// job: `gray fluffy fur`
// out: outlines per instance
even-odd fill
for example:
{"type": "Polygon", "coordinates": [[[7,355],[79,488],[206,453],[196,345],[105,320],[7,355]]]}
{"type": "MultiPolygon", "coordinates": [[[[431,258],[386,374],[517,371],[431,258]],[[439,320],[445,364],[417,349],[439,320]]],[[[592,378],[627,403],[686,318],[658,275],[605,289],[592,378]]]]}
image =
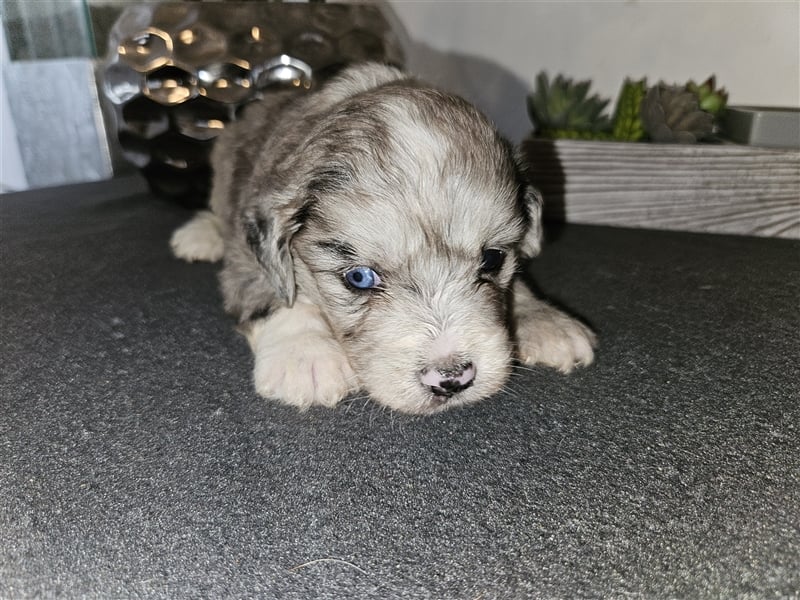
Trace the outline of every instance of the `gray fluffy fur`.
{"type": "Polygon", "coordinates": [[[315,93],[280,92],[252,105],[219,138],[212,155],[215,177],[206,229],[191,223],[175,234],[172,248],[184,259],[224,259],[220,279],[226,309],[238,319],[255,352],[257,391],[301,407],[317,404],[333,405],[349,392],[364,388],[378,401],[404,412],[427,413],[477,400],[498,391],[508,377],[513,355],[524,362],[548,364],[565,371],[592,361],[593,334],[583,325],[534,298],[515,278],[518,260],[538,254],[541,240],[541,196],[524,181],[513,151],[481,113],[462,99],[428,87],[396,69],[373,63],[349,68],[315,93]],[[420,383],[420,372],[449,373],[455,364],[475,364],[475,384],[450,398],[438,397],[420,383]],[[355,290],[344,282],[345,271],[361,264],[379,272],[383,283],[374,290],[355,290]],[[489,248],[502,250],[506,260],[496,272],[481,271],[482,253],[489,248]],[[225,242],[214,245],[215,234],[225,242]]]}

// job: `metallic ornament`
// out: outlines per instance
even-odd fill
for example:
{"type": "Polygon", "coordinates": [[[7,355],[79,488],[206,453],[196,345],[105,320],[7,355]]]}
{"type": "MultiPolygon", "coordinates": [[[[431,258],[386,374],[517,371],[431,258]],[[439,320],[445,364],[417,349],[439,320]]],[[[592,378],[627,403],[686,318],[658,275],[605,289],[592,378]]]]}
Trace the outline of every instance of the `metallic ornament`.
{"type": "Polygon", "coordinates": [[[310,89],[351,61],[375,60],[402,67],[403,55],[398,33],[392,29],[386,15],[376,5],[352,4],[245,2],[177,2],[127,7],[111,30],[108,55],[100,73],[102,89],[114,121],[121,154],[144,173],[154,191],[192,207],[206,206],[210,179],[209,156],[214,139],[247,103],[286,87],[310,89]]]}

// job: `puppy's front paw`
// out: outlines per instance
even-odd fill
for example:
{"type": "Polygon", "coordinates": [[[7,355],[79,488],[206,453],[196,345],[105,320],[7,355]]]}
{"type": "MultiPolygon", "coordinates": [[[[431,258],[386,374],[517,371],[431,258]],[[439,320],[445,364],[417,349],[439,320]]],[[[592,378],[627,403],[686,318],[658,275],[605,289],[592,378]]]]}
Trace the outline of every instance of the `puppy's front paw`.
{"type": "Polygon", "coordinates": [[[587,326],[573,318],[551,307],[544,305],[521,316],[517,322],[518,356],[521,362],[529,365],[540,364],[554,368],[564,373],[568,373],[578,366],[587,366],[594,361],[594,348],[597,343],[596,336],[587,326]]]}
{"type": "Polygon", "coordinates": [[[592,363],[594,358],[594,348],[597,343],[596,336],[587,326],[534,296],[528,287],[518,280],[514,285],[513,319],[516,327],[517,349],[517,358],[522,362],[529,365],[539,364],[552,367],[564,373],[568,373],[578,366],[586,366],[592,363]]]}
{"type": "Polygon", "coordinates": [[[347,359],[338,344],[328,336],[314,332],[306,332],[293,339],[285,339],[273,344],[260,344],[255,349],[254,379],[256,391],[264,397],[274,398],[304,410],[313,405],[334,406],[354,389],[355,377],[347,359]]]}
{"type": "Polygon", "coordinates": [[[221,259],[224,253],[224,243],[221,231],[222,225],[218,217],[209,211],[200,211],[192,219],[174,232],[170,240],[170,245],[175,256],[188,262],[200,261],[215,262],[221,259]]]}

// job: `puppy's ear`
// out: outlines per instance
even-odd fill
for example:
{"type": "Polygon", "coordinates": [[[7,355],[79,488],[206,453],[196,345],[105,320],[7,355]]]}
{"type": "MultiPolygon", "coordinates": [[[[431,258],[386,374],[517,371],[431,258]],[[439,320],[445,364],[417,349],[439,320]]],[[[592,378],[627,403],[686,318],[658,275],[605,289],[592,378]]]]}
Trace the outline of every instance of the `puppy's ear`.
{"type": "Polygon", "coordinates": [[[543,199],[540,193],[522,177],[520,182],[520,199],[527,215],[528,227],[525,235],[522,241],[521,248],[522,255],[527,258],[535,256],[540,252],[543,234],[542,231],[542,211],[543,199]]]}
{"type": "Polygon", "coordinates": [[[520,251],[523,258],[528,258],[538,255],[540,251],[543,237],[542,226],[542,211],[543,199],[541,194],[530,182],[528,169],[530,168],[522,148],[513,146],[510,142],[504,141],[516,183],[519,205],[522,210],[523,216],[526,226],[525,234],[520,245],[520,251]]]}
{"type": "Polygon", "coordinates": [[[291,219],[285,218],[281,213],[276,211],[268,213],[257,207],[253,207],[244,213],[243,222],[247,243],[262,267],[272,287],[276,293],[288,306],[292,306],[296,295],[294,270],[290,247],[291,238],[299,227],[295,226],[291,219]]]}
{"type": "Polygon", "coordinates": [[[266,275],[270,285],[280,299],[291,307],[296,297],[296,285],[291,247],[293,238],[310,220],[318,217],[317,208],[321,196],[347,187],[352,179],[352,169],[345,165],[328,164],[322,169],[303,172],[304,161],[313,164],[321,160],[308,159],[308,154],[299,153],[294,163],[282,166],[283,172],[279,171],[274,174],[275,179],[288,181],[287,185],[270,188],[267,197],[256,198],[250,207],[244,211],[242,222],[247,242],[266,275]]]}

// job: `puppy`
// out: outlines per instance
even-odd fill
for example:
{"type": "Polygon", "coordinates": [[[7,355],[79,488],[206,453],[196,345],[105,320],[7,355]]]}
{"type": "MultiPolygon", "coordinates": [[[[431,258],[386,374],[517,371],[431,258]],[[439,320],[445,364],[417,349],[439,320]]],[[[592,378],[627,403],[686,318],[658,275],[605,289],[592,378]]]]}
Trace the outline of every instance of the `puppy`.
{"type": "Polygon", "coordinates": [[[511,373],[513,360],[550,366],[564,372],[592,362],[595,339],[589,328],[536,298],[516,277],[519,260],[539,253],[541,198],[524,180],[511,149],[482,114],[464,100],[426,86],[394,68],[371,63],[350,67],[313,93],[279,92],[253,104],[218,139],[211,158],[214,172],[210,212],[203,212],[174,233],[171,244],[176,256],[188,260],[224,260],[220,277],[226,310],[237,318],[255,356],[254,379],[257,392],[303,409],[313,405],[334,406],[350,392],[365,390],[375,401],[404,413],[429,414],[480,400],[501,390],[511,373]]]}

